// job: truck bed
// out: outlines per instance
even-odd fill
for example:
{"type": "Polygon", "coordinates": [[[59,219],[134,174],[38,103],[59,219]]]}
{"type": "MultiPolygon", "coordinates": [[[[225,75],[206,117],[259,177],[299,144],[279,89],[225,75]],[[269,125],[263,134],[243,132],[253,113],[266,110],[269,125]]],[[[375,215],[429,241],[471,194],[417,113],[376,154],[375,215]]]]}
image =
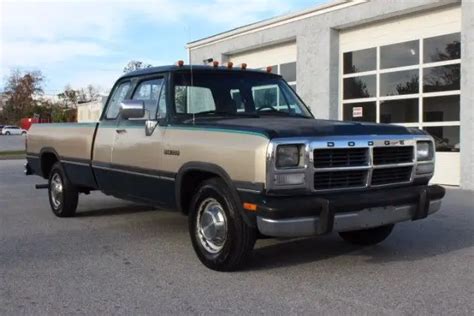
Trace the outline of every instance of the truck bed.
{"type": "Polygon", "coordinates": [[[90,160],[91,158],[92,144],[96,127],[98,123],[65,123],[33,124],[28,133],[27,150],[27,154],[39,154],[46,148],[54,149],[54,150],[62,159],[66,159],[70,157],[77,159],[90,160]]]}

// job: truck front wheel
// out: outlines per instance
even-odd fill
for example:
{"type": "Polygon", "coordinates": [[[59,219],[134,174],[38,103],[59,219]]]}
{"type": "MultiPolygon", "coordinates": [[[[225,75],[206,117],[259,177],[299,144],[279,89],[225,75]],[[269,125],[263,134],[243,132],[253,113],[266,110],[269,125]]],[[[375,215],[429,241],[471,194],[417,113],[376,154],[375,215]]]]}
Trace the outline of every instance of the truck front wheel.
{"type": "Polygon", "coordinates": [[[341,238],[345,241],[356,245],[360,245],[364,246],[377,244],[385,240],[391,233],[395,225],[391,224],[392,225],[388,225],[367,229],[354,231],[340,232],[339,234],[341,238]]]}
{"type": "Polygon", "coordinates": [[[189,216],[189,229],[193,247],[198,257],[203,264],[211,269],[219,271],[231,271],[239,268],[251,252],[255,243],[256,237],[256,230],[248,225],[243,219],[238,206],[225,182],[218,178],[211,178],[201,183],[192,199],[189,216]]]}
{"type": "Polygon", "coordinates": [[[53,166],[50,173],[49,180],[48,192],[50,205],[53,212],[56,216],[61,217],[71,217],[75,215],[76,210],[78,202],[78,192],[76,188],[71,184],[66,175],[60,163],[56,162],[53,166]]]}

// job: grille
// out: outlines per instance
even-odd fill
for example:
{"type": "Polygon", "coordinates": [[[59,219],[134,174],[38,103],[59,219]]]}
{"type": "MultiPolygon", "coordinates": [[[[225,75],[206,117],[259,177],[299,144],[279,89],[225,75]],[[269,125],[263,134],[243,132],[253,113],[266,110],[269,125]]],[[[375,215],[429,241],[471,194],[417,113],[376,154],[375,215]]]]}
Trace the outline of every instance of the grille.
{"type": "Polygon", "coordinates": [[[348,170],[346,171],[315,172],[314,177],[314,186],[315,190],[322,190],[344,188],[364,187],[366,184],[367,174],[367,170],[348,170]]]}
{"type": "Polygon", "coordinates": [[[368,165],[368,152],[367,148],[335,148],[333,149],[320,149],[314,150],[314,164],[315,168],[347,167],[359,166],[368,165]]]}
{"type": "Polygon", "coordinates": [[[404,163],[413,162],[413,150],[414,150],[412,146],[400,146],[398,147],[373,147],[373,159],[374,165],[380,165],[391,164],[404,163]]]}
{"type": "Polygon", "coordinates": [[[399,167],[391,168],[375,169],[373,170],[372,179],[372,185],[381,185],[399,183],[403,182],[407,182],[410,180],[412,171],[412,166],[406,167],[399,167]]]}

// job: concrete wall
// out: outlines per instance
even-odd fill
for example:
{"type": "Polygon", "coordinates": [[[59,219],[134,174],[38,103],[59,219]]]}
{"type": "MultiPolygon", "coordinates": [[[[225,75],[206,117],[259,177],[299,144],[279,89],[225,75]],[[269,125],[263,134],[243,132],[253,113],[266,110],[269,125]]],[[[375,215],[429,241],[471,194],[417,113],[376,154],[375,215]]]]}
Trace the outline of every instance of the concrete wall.
{"type": "Polygon", "coordinates": [[[474,190],[474,2],[471,0],[469,1],[463,1],[462,6],[461,56],[462,61],[461,68],[461,188],[474,190]]]}

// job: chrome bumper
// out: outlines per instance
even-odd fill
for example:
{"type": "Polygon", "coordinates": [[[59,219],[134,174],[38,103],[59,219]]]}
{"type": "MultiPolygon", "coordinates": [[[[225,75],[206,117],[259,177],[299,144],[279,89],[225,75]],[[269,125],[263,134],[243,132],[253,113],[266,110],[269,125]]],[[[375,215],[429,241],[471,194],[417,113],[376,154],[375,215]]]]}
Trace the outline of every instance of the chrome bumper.
{"type": "MultiPolygon", "coordinates": [[[[332,231],[339,232],[365,229],[410,220],[414,218],[417,207],[417,204],[411,205],[392,206],[369,208],[356,212],[340,213],[335,214],[334,219],[334,223],[332,231]]],[[[260,232],[264,235],[275,237],[299,237],[317,235],[317,230],[320,224],[320,217],[308,217],[285,219],[279,219],[277,220],[257,217],[257,225],[260,232]]],[[[441,207],[441,199],[439,200],[433,200],[429,202],[429,207],[428,214],[432,214],[438,211],[441,207]]]]}

